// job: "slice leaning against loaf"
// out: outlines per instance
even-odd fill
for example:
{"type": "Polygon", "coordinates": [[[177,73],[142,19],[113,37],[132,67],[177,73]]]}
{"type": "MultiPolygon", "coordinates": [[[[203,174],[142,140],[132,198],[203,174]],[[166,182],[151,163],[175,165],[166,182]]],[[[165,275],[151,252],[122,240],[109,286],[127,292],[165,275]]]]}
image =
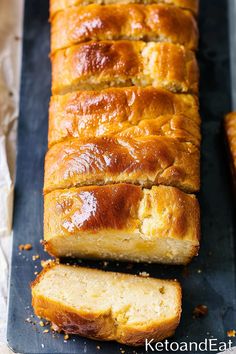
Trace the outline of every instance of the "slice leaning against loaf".
{"type": "Polygon", "coordinates": [[[70,139],[54,145],[49,150],[46,155],[45,164],[44,194],[56,189],[78,186],[99,184],[98,185],[123,182],[138,184],[147,187],[160,184],[178,187],[187,192],[195,192],[199,190],[200,178],[199,174],[200,156],[200,152],[198,148],[192,144],[161,136],[147,136],[145,137],[133,139],[129,138],[122,138],[102,137],[86,139],[70,139]]]}
{"type": "Polygon", "coordinates": [[[197,254],[199,246],[199,205],[195,196],[184,193],[177,188],[161,186],[152,188],[151,190],[128,184],[116,184],[118,185],[96,186],[57,190],[46,195],[44,201],[44,242],[46,250],[55,257],[69,257],[126,260],[155,262],[169,264],[187,264],[197,254]]]}
{"type": "Polygon", "coordinates": [[[36,315],[44,318],[50,321],[60,329],[70,334],[76,334],[94,339],[105,340],[115,340],[121,343],[137,346],[145,344],[145,339],[159,341],[173,334],[179,322],[181,314],[181,288],[178,282],[146,278],[126,274],[107,272],[94,269],[55,264],[45,268],[32,284],[32,304],[36,315]]]}
{"type": "Polygon", "coordinates": [[[196,20],[190,12],[174,7],[167,6],[162,4],[154,5],[125,4],[103,5],[92,4],[85,7],[78,6],[70,8],[57,14],[52,21],[51,26],[51,52],[53,53],[58,50],[80,43],[93,40],[118,40],[122,39],[133,40],[140,40],[158,42],[168,42],[180,44],[191,50],[196,50],[198,45],[198,30],[196,20]]]}
{"type": "Polygon", "coordinates": [[[159,4],[174,5],[178,7],[186,9],[191,11],[196,15],[198,14],[199,4],[199,0],[117,0],[62,0],[50,0],[50,18],[52,19],[55,15],[58,12],[74,6],[77,6],[93,4],[118,4],[116,3],[123,4],[135,3],[140,4],[159,4]]]}
{"type": "Polygon", "coordinates": [[[198,66],[195,55],[192,51],[186,49],[182,46],[169,43],[157,43],[151,42],[147,43],[140,41],[102,41],[98,42],[89,42],[73,46],[64,50],[60,50],[51,56],[52,64],[52,94],[64,94],[79,89],[101,89],[113,86],[121,87],[128,86],[138,86],[145,87],[150,85],[167,89],[173,92],[188,93],[197,93],[199,76],[198,66]]]}
{"type": "Polygon", "coordinates": [[[81,138],[86,136],[86,138],[111,135],[129,136],[151,135],[163,135],[172,137],[176,137],[182,140],[189,141],[199,146],[200,136],[200,121],[198,100],[195,96],[184,94],[174,94],[165,90],[150,87],[144,88],[131,87],[127,88],[111,88],[99,91],[79,91],[62,95],[51,96],[49,115],[48,144],[50,147],[55,144],[70,137],[81,138]]]}

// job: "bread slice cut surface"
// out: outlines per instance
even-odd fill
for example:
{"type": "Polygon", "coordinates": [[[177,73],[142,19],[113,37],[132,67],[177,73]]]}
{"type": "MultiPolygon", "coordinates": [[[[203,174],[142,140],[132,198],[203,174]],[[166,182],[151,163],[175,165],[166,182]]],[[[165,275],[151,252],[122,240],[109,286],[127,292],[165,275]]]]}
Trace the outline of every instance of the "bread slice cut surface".
{"type": "Polygon", "coordinates": [[[66,332],[101,340],[113,340],[130,345],[143,345],[146,339],[161,340],[173,334],[179,322],[181,313],[181,289],[178,282],[139,277],[125,274],[108,272],[85,268],[62,265],[52,265],[43,270],[32,285],[32,304],[36,315],[45,318],[53,323],[60,329],[66,332]]]}

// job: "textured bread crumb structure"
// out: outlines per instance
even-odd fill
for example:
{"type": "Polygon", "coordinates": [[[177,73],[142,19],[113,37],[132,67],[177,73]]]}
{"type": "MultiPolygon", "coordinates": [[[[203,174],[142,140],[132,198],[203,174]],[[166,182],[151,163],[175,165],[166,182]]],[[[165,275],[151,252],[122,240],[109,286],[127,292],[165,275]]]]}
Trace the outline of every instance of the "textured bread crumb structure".
{"type": "Polygon", "coordinates": [[[144,344],[144,338],[158,340],[165,338],[172,335],[179,322],[181,311],[181,290],[178,282],[146,278],[126,274],[106,272],[93,269],[54,264],[44,269],[32,285],[32,302],[36,315],[51,321],[60,329],[68,333],[73,333],[92,338],[107,340],[115,340],[119,342],[134,345],[144,344]]]}
{"type": "Polygon", "coordinates": [[[52,90],[53,94],[64,94],[79,89],[87,90],[92,89],[101,89],[113,86],[119,87],[130,86],[138,86],[145,87],[150,85],[167,89],[173,92],[192,93],[198,93],[198,88],[199,72],[195,54],[191,51],[182,46],[169,43],[157,43],[151,42],[147,43],[140,41],[101,41],[84,43],[61,50],[52,55],[52,90]]]}
{"type": "Polygon", "coordinates": [[[186,264],[197,254],[199,246],[199,233],[200,223],[199,206],[195,196],[186,194],[175,188],[162,186],[154,187],[150,190],[142,189],[138,186],[123,184],[100,186],[96,186],[58,190],[45,195],[44,226],[44,236],[46,251],[57,257],[103,258],[138,261],[145,261],[176,264],[186,264]]]}
{"type": "Polygon", "coordinates": [[[187,48],[193,50],[197,50],[198,40],[198,30],[196,21],[192,14],[176,7],[169,7],[163,4],[155,5],[120,4],[108,5],[101,5],[93,4],[85,7],[83,6],[73,7],[58,13],[52,21],[51,26],[51,52],[80,43],[93,40],[118,40],[122,39],[131,40],[140,40],[158,42],[169,42],[183,45],[187,48]]]}

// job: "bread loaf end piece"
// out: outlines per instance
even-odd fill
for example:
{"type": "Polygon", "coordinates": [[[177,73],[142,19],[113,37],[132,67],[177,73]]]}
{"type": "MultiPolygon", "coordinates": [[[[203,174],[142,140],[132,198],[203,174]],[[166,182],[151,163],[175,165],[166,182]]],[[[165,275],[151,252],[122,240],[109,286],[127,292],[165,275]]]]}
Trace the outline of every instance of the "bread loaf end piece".
{"type": "Polygon", "coordinates": [[[86,268],[55,264],[51,264],[45,268],[32,284],[32,304],[36,315],[44,318],[53,323],[61,330],[70,334],[78,334],[85,337],[101,340],[115,340],[121,343],[136,346],[145,344],[145,339],[159,341],[173,334],[179,322],[181,314],[181,288],[178,282],[154,279],[119,273],[115,273],[86,268]]]}

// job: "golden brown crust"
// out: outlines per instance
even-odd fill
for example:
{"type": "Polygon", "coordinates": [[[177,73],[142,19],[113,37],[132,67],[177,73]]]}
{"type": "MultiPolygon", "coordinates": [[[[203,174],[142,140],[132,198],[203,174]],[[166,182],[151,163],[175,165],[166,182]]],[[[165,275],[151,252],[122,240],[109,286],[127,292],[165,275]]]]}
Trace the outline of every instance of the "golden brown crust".
{"type": "Polygon", "coordinates": [[[153,135],[170,137],[183,142],[190,142],[198,147],[200,146],[201,137],[200,134],[200,126],[187,117],[183,115],[169,115],[161,116],[155,119],[147,119],[139,121],[138,124],[133,124],[128,121],[121,122],[113,121],[108,122],[102,121],[101,117],[97,116],[92,120],[90,120],[87,125],[83,120],[76,120],[76,124],[69,119],[59,120],[57,116],[53,116],[54,120],[50,121],[49,136],[49,144],[52,145],[69,137],[82,138],[85,136],[88,138],[103,136],[109,136],[129,138],[136,138],[153,135]]]}
{"type": "MultiPolygon", "coordinates": [[[[131,3],[144,4],[161,4],[172,5],[185,9],[192,11],[196,16],[198,14],[199,6],[199,0],[119,0],[119,3],[127,4],[131,3]]],[[[74,6],[94,4],[116,4],[118,0],[50,0],[50,16],[52,19],[54,15],[58,12],[74,6]]]]}
{"type": "Polygon", "coordinates": [[[71,139],[55,145],[48,151],[45,161],[45,173],[44,194],[59,188],[69,188],[75,186],[98,184],[104,184],[124,182],[138,184],[149,187],[154,184],[161,184],[175,186],[188,192],[194,192],[199,190],[199,149],[190,143],[183,143],[173,139],[164,137],[151,136],[136,139],[132,139],[105,137],[86,139],[71,139]]]}
{"type": "Polygon", "coordinates": [[[68,246],[61,249],[55,248],[58,238],[63,237],[64,247],[68,242],[72,245],[69,254],[73,256],[85,257],[80,242],[88,243],[87,236],[94,239],[93,249],[87,250],[91,257],[102,258],[104,254],[109,254],[111,259],[130,259],[131,255],[128,250],[128,243],[124,248],[124,241],[119,241],[119,234],[124,234],[126,239],[134,237],[132,260],[138,261],[142,260],[174,263],[178,263],[181,258],[188,261],[197,254],[200,235],[200,219],[198,202],[195,196],[183,193],[177,188],[161,186],[142,191],[141,187],[127,184],[116,184],[118,185],[97,186],[74,188],[54,191],[46,195],[44,201],[44,237],[46,250],[52,255],[58,257],[67,256],[68,246]],[[152,254],[149,250],[145,256],[148,243],[153,249],[152,243],[157,248],[161,239],[170,239],[183,241],[182,245],[173,257],[166,255],[172,251],[169,243],[160,252],[161,256],[158,260],[157,251],[152,254]],[[184,242],[191,243],[192,247],[189,254],[185,255],[184,242]],[[139,257],[135,253],[135,242],[139,242],[139,257]],[[76,248],[72,243],[72,238],[79,244],[76,248]],[[98,243],[102,237],[102,248],[102,252],[98,243]],[[114,249],[114,243],[119,244],[115,253],[114,249]],[[104,238],[111,239],[110,243],[104,242],[104,238]],[[96,246],[100,252],[95,251],[96,246]],[[147,218],[150,226],[147,226],[147,218]],[[76,253],[78,248],[80,253],[76,253]],[[114,236],[115,243],[112,239],[114,236]]]}
{"type": "MultiPolygon", "coordinates": [[[[45,296],[39,289],[40,283],[54,267],[59,267],[74,268],[70,266],[64,266],[54,264],[44,269],[37,277],[35,281],[31,284],[32,296],[32,305],[37,316],[44,318],[56,325],[60,330],[70,334],[77,334],[88,338],[100,340],[113,340],[128,345],[139,346],[145,344],[145,339],[149,340],[160,341],[174,334],[174,332],[179,323],[181,315],[181,311],[182,293],[180,284],[175,281],[163,281],[163,285],[170,283],[175,289],[175,298],[173,302],[177,309],[175,309],[172,317],[158,319],[148,324],[140,326],[136,324],[123,323],[115,317],[112,311],[90,312],[67,305],[66,300],[64,302],[55,300],[51,297],[45,296]]],[[[126,274],[116,273],[110,273],[114,275],[114,281],[119,282],[120,278],[129,280],[134,276],[126,274]]],[[[87,277],[90,277],[90,272],[96,272],[98,279],[101,272],[106,273],[103,271],[87,269],[87,277]]],[[[155,284],[158,280],[152,278],[147,279],[142,279],[142,281],[153,283],[153,289],[155,289],[155,284]]],[[[158,317],[154,315],[153,318],[158,317]]]]}
{"type": "Polygon", "coordinates": [[[224,124],[225,128],[226,137],[229,151],[231,167],[232,174],[235,186],[236,188],[236,112],[231,112],[225,116],[224,124]]]}
{"type": "Polygon", "coordinates": [[[197,93],[199,73],[196,58],[193,52],[186,49],[182,46],[169,43],[157,43],[151,42],[147,43],[140,41],[101,41],[81,44],[56,52],[52,57],[52,90],[53,94],[62,94],[79,89],[100,89],[112,86],[122,87],[127,86],[139,86],[143,87],[150,86],[165,88],[174,92],[188,92],[197,93]]]}
{"type": "MultiPolygon", "coordinates": [[[[57,302],[39,295],[33,295],[32,300],[32,305],[37,316],[44,318],[57,326],[61,330],[68,334],[75,334],[92,339],[106,341],[114,340],[123,344],[135,346],[140,346],[144,344],[145,339],[150,340],[154,338],[157,342],[173,335],[180,321],[181,309],[179,309],[179,316],[170,321],[162,321],[154,326],[143,329],[133,329],[131,328],[123,329],[121,333],[117,334],[114,333],[115,326],[114,321],[111,317],[111,314],[98,316],[80,314],[69,307],[57,302]]],[[[181,296],[181,290],[178,295],[181,296]]]]}
{"type": "Polygon", "coordinates": [[[45,230],[45,235],[56,234],[55,230],[62,227],[62,232],[68,236],[77,231],[87,231],[96,232],[107,229],[121,230],[126,228],[134,230],[138,226],[137,217],[139,204],[142,197],[142,191],[141,187],[127,184],[116,184],[118,185],[98,186],[93,186],[67,189],[65,190],[57,190],[46,195],[45,198],[45,218],[44,222],[45,230]],[[75,217],[77,213],[77,220],[75,217]]]}
{"type": "MultiPolygon", "coordinates": [[[[111,88],[99,91],[79,91],[62,95],[52,96],[50,102],[48,139],[49,147],[69,137],[88,137],[97,136],[114,135],[133,127],[136,135],[142,133],[135,127],[140,124],[143,125],[145,120],[155,120],[159,122],[163,122],[171,117],[176,122],[175,116],[183,115],[187,118],[179,125],[179,117],[177,125],[171,125],[171,128],[175,134],[180,127],[186,141],[188,140],[182,128],[188,124],[187,131],[192,131],[191,126],[195,127],[199,127],[200,121],[198,100],[195,96],[183,94],[174,94],[165,90],[150,87],[144,88],[131,87],[129,88],[111,88]]],[[[199,140],[199,129],[193,134],[191,133],[190,141],[194,141],[198,146],[199,140]]],[[[142,130],[143,135],[149,133],[150,129],[142,130]]],[[[167,132],[162,131],[162,135],[167,132]]],[[[171,135],[170,129],[167,129],[171,135]]]]}
{"type": "Polygon", "coordinates": [[[58,13],[52,21],[51,28],[51,49],[52,53],[60,49],[66,48],[79,43],[95,40],[118,40],[122,39],[133,40],[140,40],[158,42],[169,42],[183,45],[190,50],[196,50],[198,43],[198,30],[196,21],[192,14],[176,7],[172,7],[161,4],[155,5],[125,4],[103,5],[92,4],[85,7],[73,7],[58,13]]]}

